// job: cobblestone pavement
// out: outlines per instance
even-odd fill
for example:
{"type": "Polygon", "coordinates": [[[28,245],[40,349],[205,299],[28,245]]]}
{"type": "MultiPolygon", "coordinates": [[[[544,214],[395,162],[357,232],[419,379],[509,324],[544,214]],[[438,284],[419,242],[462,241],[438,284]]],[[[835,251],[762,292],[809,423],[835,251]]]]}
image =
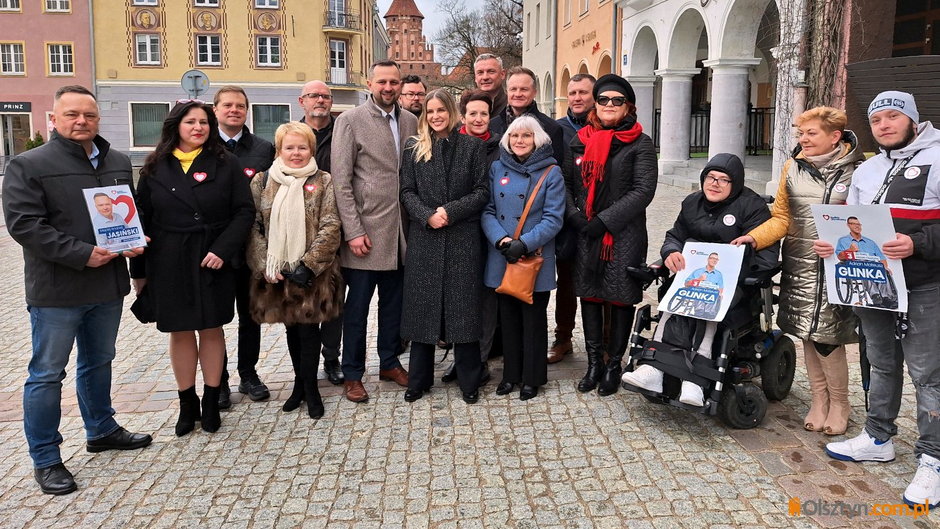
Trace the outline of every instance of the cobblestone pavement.
{"type": "MultiPolygon", "coordinates": [[[[64,383],[63,457],[81,489],[63,498],[41,495],[33,480],[21,422],[22,388],[30,351],[30,332],[23,299],[22,256],[4,229],[0,235],[0,288],[4,291],[0,325],[0,527],[227,527],[432,528],[809,527],[932,527],[938,515],[916,520],[909,517],[788,516],[789,498],[851,503],[895,503],[916,469],[911,447],[917,435],[911,386],[906,387],[896,444],[899,458],[892,464],[848,464],[828,459],[822,452],[825,436],[803,431],[800,420],[808,408],[809,391],[801,360],[791,396],[772,406],[762,426],[748,431],[731,431],[714,418],[649,403],[638,395],[624,391],[605,399],[573,389],[585,366],[581,334],[577,330],[575,355],[549,368],[550,381],[538,398],[522,403],[513,395],[497,397],[491,382],[477,405],[466,405],[455,386],[435,387],[430,396],[412,404],[403,402],[403,388],[378,380],[375,354],[371,353],[365,383],[373,398],[366,404],[353,404],[341,397],[341,389],[321,380],[327,415],[316,423],[300,413],[279,410],[293,378],[281,326],[265,326],[259,374],[273,391],[270,402],[252,402],[233,392],[234,407],[223,415],[222,430],[212,435],[198,431],[179,439],[172,433],[177,412],[176,391],[166,352],[167,339],[151,326],[142,326],[125,310],[114,370],[114,404],[119,422],[131,430],[154,433],[154,445],[135,452],[86,453],[71,369],[64,383]]],[[[663,186],[649,212],[650,239],[655,249],[673,220],[684,192],[663,186]]],[[[852,368],[852,436],[860,431],[864,408],[857,369],[852,368]]],[[[228,325],[229,351],[233,350],[234,327],[228,325]]],[[[500,361],[491,362],[498,381],[500,361]]]]}

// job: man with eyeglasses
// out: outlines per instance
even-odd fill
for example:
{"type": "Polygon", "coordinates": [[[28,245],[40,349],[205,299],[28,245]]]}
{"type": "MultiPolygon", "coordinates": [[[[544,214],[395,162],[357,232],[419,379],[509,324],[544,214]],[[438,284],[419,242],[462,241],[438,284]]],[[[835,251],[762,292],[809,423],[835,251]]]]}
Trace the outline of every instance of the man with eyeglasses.
{"type": "Polygon", "coordinates": [[[380,360],[379,378],[407,388],[408,374],[399,361],[403,270],[402,265],[406,247],[407,219],[399,200],[400,183],[399,174],[401,156],[406,140],[417,133],[417,118],[409,112],[403,112],[398,104],[401,88],[401,70],[396,62],[388,60],[373,64],[369,70],[368,84],[371,94],[363,104],[340,115],[336,121],[332,168],[336,201],[342,224],[344,242],[340,248],[341,266],[347,288],[343,320],[343,354],[344,394],[351,402],[364,402],[370,398],[362,383],[366,359],[366,334],[371,298],[378,289],[378,326],[377,347],[380,360]]]}
{"type": "MultiPolygon", "coordinates": [[[[331,151],[335,119],[331,113],[333,101],[331,90],[323,81],[315,80],[305,84],[298,101],[305,114],[301,121],[310,126],[316,136],[316,144],[314,158],[319,168],[327,172],[331,172],[331,151]]],[[[323,368],[328,380],[335,385],[343,384],[344,378],[339,360],[343,321],[342,314],[334,320],[322,323],[320,329],[322,345],[323,368]]]]}
{"type": "MultiPolygon", "coordinates": [[[[213,98],[214,113],[218,122],[219,134],[225,147],[238,158],[246,177],[250,179],[256,174],[267,170],[272,164],[275,154],[274,146],[270,142],[251,133],[246,124],[250,100],[242,87],[233,85],[221,86],[213,98]]],[[[257,372],[257,365],[260,355],[261,327],[251,318],[249,302],[249,288],[251,280],[251,273],[242,256],[236,269],[236,305],[238,316],[238,369],[240,380],[238,391],[254,401],[263,401],[270,397],[269,389],[260,379],[257,372]]],[[[228,359],[226,351],[223,366],[219,397],[219,409],[231,408],[231,390],[229,384],[228,359]]]]}
{"type": "Polygon", "coordinates": [[[416,75],[408,75],[402,79],[402,92],[399,101],[399,105],[403,108],[409,111],[417,117],[420,117],[426,97],[427,88],[421,78],[416,75]]]}
{"type": "Polygon", "coordinates": [[[507,74],[508,105],[505,111],[500,114],[493,114],[490,127],[491,131],[501,134],[505,133],[509,124],[517,117],[528,114],[536,118],[543,129],[551,138],[555,160],[560,167],[564,162],[566,148],[563,132],[559,124],[539,110],[535,99],[538,94],[538,81],[533,71],[524,67],[519,66],[508,69],[507,74]]]}

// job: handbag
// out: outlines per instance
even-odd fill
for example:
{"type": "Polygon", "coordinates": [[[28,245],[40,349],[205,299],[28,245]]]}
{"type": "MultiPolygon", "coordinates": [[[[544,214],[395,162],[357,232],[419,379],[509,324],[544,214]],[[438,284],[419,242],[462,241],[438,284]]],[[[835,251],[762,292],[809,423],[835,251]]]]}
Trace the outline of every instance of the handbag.
{"type": "MultiPolygon", "coordinates": [[[[506,268],[500,285],[496,288],[496,292],[514,297],[528,304],[533,304],[533,297],[535,282],[545,259],[541,255],[541,247],[530,255],[521,257],[516,263],[506,263],[506,268]]],[[[544,180],[549,172],[554,166],[548,166],[541,176],[528,199],[512,239],[518,239],[535,198],[544,180]]]]}
{"type": "Polygon", "coordinates": [[[152,323],[156,321],[154,302],[149,289],[149,285],[145,285],[138,294],[130,309],[134,315],[140,322],[145,324],[152,323]]]}

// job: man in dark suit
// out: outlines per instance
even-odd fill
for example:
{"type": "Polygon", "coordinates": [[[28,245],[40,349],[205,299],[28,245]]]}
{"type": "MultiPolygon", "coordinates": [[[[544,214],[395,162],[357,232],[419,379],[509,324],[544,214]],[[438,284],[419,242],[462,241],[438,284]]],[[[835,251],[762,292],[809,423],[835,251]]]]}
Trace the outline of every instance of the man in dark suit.
{"type": "MultiPolygon", "coordinates": [[[[276,151],[270,142],[252,134],[246,126],[249,104],[245,91],[240,86],[228,85],[217,90],[214,99],[214,112],[218,121],[220,136],[227,149],[235,154],[242,166],[245,176],[250,179],[256,174],[267,170],[273,162],[276,151]]],[[[250,315],[249,292],[251,273],[241,256],[236,271],[236,304],[238,315],[238,370],[240,378],[239,392],[246,395],[253,401],[261,401],[270,398],[270,392],[258,376],[256,368],[260,354],[260,325],[254,322],[250,315]]],[[[229,381],[226,356],[222,374],[219,402],[220,409],[226,409],[231,406],[229,381]]]]}
{"type": "Polygon", "coordinates": [[[515,118],[527,114],[536,118],[543,129],[551,138],[555,160],[560,167],[563,163],[566,146],[564,142],[564,134],[559,124],[539,110],[535,100],[538,94],[538,82],[534,73],[528,68],[519,66],[508,69],[507,74],[508,105],[503,113],[493,115],[491,122],[490,131],[501,134],[505,133],[508,126],[515,118]]]}

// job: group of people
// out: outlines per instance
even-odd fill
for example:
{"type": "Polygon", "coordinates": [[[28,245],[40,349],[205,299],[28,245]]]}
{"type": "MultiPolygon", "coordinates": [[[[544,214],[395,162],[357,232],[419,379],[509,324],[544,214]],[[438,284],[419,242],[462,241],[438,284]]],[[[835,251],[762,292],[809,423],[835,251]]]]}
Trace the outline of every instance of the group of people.
{"type": "MultiPolygon", "coordinates": [[[[238,390],[255,401],[271,396],[257,372],[261,323],[282,323],[296,379],[283,411],[305,406],[311,419],[325,414],[316,379],[321,352],[328,381],[343,385],[347,400],[365,402],[366,331],[371,300],[377,289],[379,378],[405,386],[404,400],[413,403],[432,389],[436,345],[453,347],[454,363],[442,380],[457,381],[465,402],[474,404],[491,375],[487,362],[495,348],[502,351],[504,369],[495,393],[530,400],[547,381],[547,366],[569,355],[579,299],[588,367],[576,389],[611,396],[623,382],[661,392],[663,373],[648,365],[622,372],[636,305],[642,298],[641,286],[626,270],[647,258],[646,210],[655,193],[658,175],[655,147],[637,120],[633,88],[623,77],[576,75],[568,84],[568,114],[554,121],[537,109],[538,79],[524,66],[504,70],[499,57],[483,53],[474,63],[476,87],[456,99],[446,90],[429,91],[421,78],[403,77],[396,62],[382,61],[370,67],[368,101],[333,118],[331,88],[321,81],[306,82],[299,98],[304,119],[279,126],[272,145],[246,128],[248,97],[239,86],[220,87],[211,105],[197,100],[179,101],[167,115],[158,145],[142,167],[135,195],[148,245],[114,254],[97,245],[81,191],[89,187],[134,185],[129,160],[97,135],[99,118],[95,95],[78,85],[57,91],[49,143],[12,160],[2,187],[8,230],[24,249],[28,306],[33,330],[33,355],[24,392],[24,423],[37,481],[44,493],[67,494],[77,486],[59,456],[59,399],[72,343],[77,341],[78,394],[90,451],[140,449],[152,441],[149,435],[128,432],[116,423],[110,401],[110,365],[129,276],[150,320],[165,334],[181,403],[176,435],[220,429],[220,410],[231,406],[223,325],[238,315],[238,390]],[[507,265],[535,256],[543,258],[529,300],[501,292],[507,265]],[[556,286],[555,338],[548,344],[547,305],[556,286]],[[200,366],[204,385],[201,399],[195,386],[200,366]],[[398,358],[409,347],[409,371],[398,358]]],[[[912,95],[893,91],[877,97],[868,112],[872,132],[883,151],[866,163],[842,110],[813,108],[797,118],[799,144],[786,164],[772,209],[745,186],[742,160],[728,153],[712,157],[701,174],[702,190],[687,197],[660,253],[671,271],[683,270],[682,245],[689,240],[750,245],[747,270],[773,267],[783,238],[779,328],[801,339],[813,398],[804,428],[835,436],[846,432],[849,413],[845,344],[855,342],[856,315],[861,319],[872,367],[872,404],[865,431],[856,438],[826,446],[833,458],[891,461],[905,359],[917,384],[920,468],[904,497],[916,503],[940,503],[940,422],[930,420],[940,407],[939,329],[928,320],[937,308],[940,282],[930,267],[939,259],[940,179],[929,170],[940,153],[937,135],[929,122],[920,124],[912,95]],[[818,238],[809,207],[816,203],[890,203],[899,235],[882,248],[888,259],[902,259],[911,292],[908,314],[830,305],[826,300],[821,259],[834,251],[818,238]]],[[[708,357],[717,325],[708,323],[689,347],[708,357]]],[[[684,382],[680,401],[702,406],[703,388],[684,382]]],[[[667,316],[656,332],[671,332],[667,316]]]]}

